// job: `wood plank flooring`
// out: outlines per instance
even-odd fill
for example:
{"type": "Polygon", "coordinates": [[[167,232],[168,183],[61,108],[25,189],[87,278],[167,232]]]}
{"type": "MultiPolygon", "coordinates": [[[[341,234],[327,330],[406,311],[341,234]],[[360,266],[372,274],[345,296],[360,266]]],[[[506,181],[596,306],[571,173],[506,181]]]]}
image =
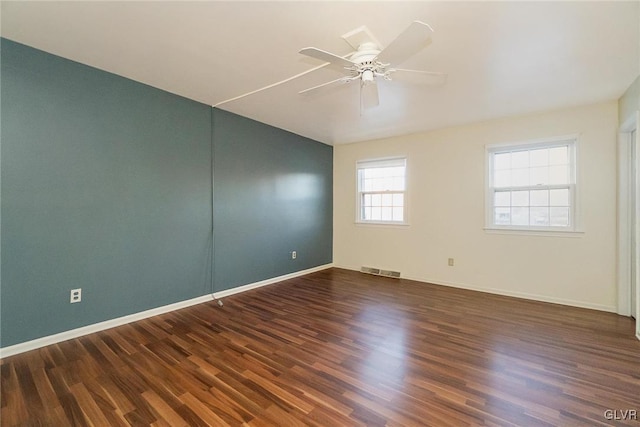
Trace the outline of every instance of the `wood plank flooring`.
{"type": "Polygon", "coordinates": [[[630,410],[640,411],[640,342],[634,337],[632,320],[613,314],[472,292],[410,281],[371,276],[339,269],[330,269],[226,298],[224,307],[206,303],[7,358],[1,361],[1,391],[0,418],[2,427],[35,425],[58,426],[299,426],[448,426],[640,425],[640,420],[629,419],[630,410]]]}

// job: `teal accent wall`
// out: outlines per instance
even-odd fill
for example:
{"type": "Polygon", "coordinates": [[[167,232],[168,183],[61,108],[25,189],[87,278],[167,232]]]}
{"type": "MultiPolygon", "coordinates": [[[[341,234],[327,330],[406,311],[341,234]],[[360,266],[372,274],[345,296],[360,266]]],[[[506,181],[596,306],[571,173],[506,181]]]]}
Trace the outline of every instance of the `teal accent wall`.
{"type": "Polygon", "coordinates": [[[214,109],[214,235],[215,283],[216,291],[223,290],[306,269],[332,262],[332,204],[333,148],[289,132],[222,110],[214,109]],[[297,251],[297,259],[291,259],[291,251],[297,251]]]}
{"type": "Polygon", "coordinates": [[[0,347],[8,346],[219,291],[324,264],[332,261],[332,147],[26,46],[0,38],[1,64],[0,77],[1,201],[0,347]],[[82,303],[69,304],[69,294],[72,288],[82,288],[82,303]],[[298,259],[290,260],[290,250],[298,251],[298,259]]]}
{"type": "Polygon", "coordinates": [[[211,107],[133,81],[2,39],[1,44],[1,264],[1,346],[6,346],[203,295],[211,290],[211,107]],[[82,303],[69,304],[69,295],[72,288],[82,288],[82,303]]]}

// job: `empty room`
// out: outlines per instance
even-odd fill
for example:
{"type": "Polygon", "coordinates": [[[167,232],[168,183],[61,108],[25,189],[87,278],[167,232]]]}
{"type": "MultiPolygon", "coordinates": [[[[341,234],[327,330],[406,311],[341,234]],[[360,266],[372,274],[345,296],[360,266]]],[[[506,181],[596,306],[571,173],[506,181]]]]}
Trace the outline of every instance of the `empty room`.
{"type": "Polygon", "coordinates": [[[191,1],[0,1],[0,424],[6,426],[640,426],[640,100],[640,1],[565,2],[191,1]]]}

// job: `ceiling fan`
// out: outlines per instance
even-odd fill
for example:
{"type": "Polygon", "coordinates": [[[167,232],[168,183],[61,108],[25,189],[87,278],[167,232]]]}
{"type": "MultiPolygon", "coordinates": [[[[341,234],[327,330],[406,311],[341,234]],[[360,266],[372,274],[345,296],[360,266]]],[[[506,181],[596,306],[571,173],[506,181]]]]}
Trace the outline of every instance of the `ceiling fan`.
{"type": "Polygon", "coordinates": [[[307,94],[332,85],[349,83],[356,81],[360,83],[360,108],[370,108],[379,105],[377,79],[388,81],[404,79],[413,83],[444,83],[447,77],[445,73],[396,68],[394,64],[399,64],[413,55],[430,43],[433,30],[429,25],[419,21],[414,21],[394,40],[385,49],[364,26],[342,36],[356,50],[350,54],[344,57],[313,47],[302,48],[298,53],[321,60],[342,68],[346,75],[340,78],[300,91],[299,94],[307,94]]]}

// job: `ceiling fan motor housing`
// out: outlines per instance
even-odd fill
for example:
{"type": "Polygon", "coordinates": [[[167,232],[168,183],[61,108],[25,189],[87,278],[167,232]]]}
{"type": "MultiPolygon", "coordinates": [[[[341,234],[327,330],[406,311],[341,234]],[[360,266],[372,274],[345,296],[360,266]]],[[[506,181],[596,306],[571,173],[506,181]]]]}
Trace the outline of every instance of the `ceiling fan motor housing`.
{"type": "Polygon", "coordinates": [[[358,47],[357,51],[352,54],[350,58],[351,61],[361,64],[367,62],[371,62],[377,57],[380,52],[379,47],[375,43],[367,42],[362,44],[358,47]]]}
{"type": "Polygon", "coordinates": [[[349,59],[356,64],[350,69],[358,76],[360,76],[362,83],[366,85],[374,82],[376,76],[384,75],[387,64],[383,64],[376,60],[377,57],[381,51],[376,43],[370,42],[365,42],[358,46],[357,51],[353,53],[349,59]]]}

